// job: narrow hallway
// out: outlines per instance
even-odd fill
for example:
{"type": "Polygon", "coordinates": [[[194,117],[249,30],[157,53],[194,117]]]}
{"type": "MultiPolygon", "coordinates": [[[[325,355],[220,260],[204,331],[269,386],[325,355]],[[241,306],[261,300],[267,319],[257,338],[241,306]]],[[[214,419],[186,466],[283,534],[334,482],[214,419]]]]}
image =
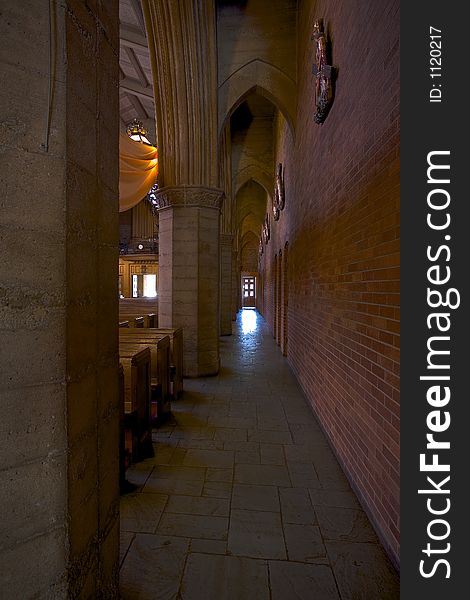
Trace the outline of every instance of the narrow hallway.
{"type": "Polygon", "coordinates": [[[335,459],[296,382],[262,318],[253,309],[240,312],[232,337],[221,338],[222,367],[219,376],[185,381],[184,398],[173,404],[173,421],[154,431],[155,457],[130,468],[127,479],[137,486],[136,491],[121,498],[121,591],[123,598],[156,599],[164,598],[205,599],[338,599],[360,598],[385,600],[399,597],[397,577],[335,459]]]}

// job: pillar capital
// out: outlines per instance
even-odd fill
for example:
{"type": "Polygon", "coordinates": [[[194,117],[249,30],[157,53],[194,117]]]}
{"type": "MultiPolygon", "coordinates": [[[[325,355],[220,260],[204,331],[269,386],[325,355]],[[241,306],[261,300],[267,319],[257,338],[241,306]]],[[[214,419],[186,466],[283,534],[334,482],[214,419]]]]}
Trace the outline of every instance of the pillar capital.
{"type": "Polygon", "coordinates": [[[182,185],[178,186],[169,186],[159,189],[156,194],[159,210],[160,211],[168,208],[174,206],[197,207],[212,208],[220,210],[224,197],[224,192],[220,189],[203,186],[193,186],[182,185]]]}

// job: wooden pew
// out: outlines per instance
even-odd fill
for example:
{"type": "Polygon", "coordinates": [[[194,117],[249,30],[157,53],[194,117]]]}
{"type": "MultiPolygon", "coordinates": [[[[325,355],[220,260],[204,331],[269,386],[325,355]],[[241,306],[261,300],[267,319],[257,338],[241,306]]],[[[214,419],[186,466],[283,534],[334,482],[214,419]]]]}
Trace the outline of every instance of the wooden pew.
{"type": "Polygon", "coordinates": [[[169,336],[170,340],[170,362],[172,374],[170,378],[172,385],[171,394],[174,399],[177,399],[183,390],[183,332],[182,328],[158,328],[142,329],[136,330],[131,328],[125,332],[131,335],[140,335],[144,332],[153,333],[162,336],[169,336]]]}
{"type": "Polygon", "coordinates": [[[131,327],[136,327],[153,328],[157,326],[158,320],[158,315],[154,313],[148,313],[140,312],[133,310],[130,311],[126,310],[119,310],[119,321],[128,321],[131,327]],[[141,323],[143,318],[143,326],[141,323]]]}
{"type": "Polygon", "coordinates": [[[170,337],[166,335],[163,336],[155,333],[149,333],[149,329],[123,329],[119,331],[119,336],[120,348],[125,344],[138,345],[144,347],[149,347],[151,352],[151,385],[156,404],[156,414],[151,416],[160,420],[166,417],[170,411],[170,337]]]}
{"type": "Polygon", "coordinates": [[[150,376],[151,354],[150,349],[141,345],[119,344],[119,356],[124,372],[124,416],[125,427],[130,437],[132,460],[136,462],[153,455],[153,449],[151,435],[150,412],[151,408],[150,385],[150,376]]]}
{"type": "Polygon", "coordinates": [[[143,328],[153,328],[158,326],[158,302],[156,298],[125,298],[119,300],[119,319],[122,321],[129,320],[131,327],[142,327],[140,319],[142,316],[144,320],[143,328]]]}
{"type": "Polygon", "coordinates": [[[119,365],[119,385],[120,409],[119,418],[120,422],[119,455],[119,481],[121,493],[125,490],[126,486],[125,471],[126,473],[126,458],[125,435],[125,427],[124,423],[125,419],[125,395],[124,372],[122,362],[119,365]]]}
{"type": "Polygon", "coordinates": [[[172,382],[173,386],[172,393],[174,398],[177,399],[183,391],[183,329],[180,327],[176,328],[156,328],[159,332],[170,337],[170,342],[171,364],[173,368],[172,382]]]}

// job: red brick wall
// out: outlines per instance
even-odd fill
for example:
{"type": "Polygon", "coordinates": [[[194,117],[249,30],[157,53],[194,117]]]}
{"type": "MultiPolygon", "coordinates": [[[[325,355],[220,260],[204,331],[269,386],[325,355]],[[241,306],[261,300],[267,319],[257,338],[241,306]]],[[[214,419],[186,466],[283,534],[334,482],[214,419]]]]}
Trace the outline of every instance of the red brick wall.
{"type": "Polygon", "coordinates": [[[399,542],[399,62],[399,5],[397,0],[365,0],[358,2],[309,1],[299,2],[298,105],[296,128],[294,137],[281,117],[277,129],[277,160],[285,164],[286,207],[277,223],[273,222],[271,240],[264,251],[265,315],[270,327],[274,325],[272,270],[275,254],[289,242],[288,289],[288,359],[332,443],[343,466],[391,556],[398,562],[399,542]],[[311,73],[315,46],[311,39],[313,20],[322,16],[332,41],[332,62],[338,69],[334,106],[322,127],[314,123],[314,79],[311,73]]]}

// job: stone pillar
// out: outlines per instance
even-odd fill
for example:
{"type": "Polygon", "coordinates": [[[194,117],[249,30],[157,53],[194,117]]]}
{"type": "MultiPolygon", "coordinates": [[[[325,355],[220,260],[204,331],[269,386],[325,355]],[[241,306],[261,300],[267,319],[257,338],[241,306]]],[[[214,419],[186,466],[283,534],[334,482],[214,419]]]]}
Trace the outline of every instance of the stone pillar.
{"type": "Polygon", "coordinates": [[[232,252],[233,236],[230,234],[221,234],[220,239],[220,260],[221,264],[220,271],[220,331],[221,335],[232,335],[232,252]]]}
{"type": "Polygon", "coordinates": [[[183,327],[184,335],[184,375],[190,377],[217,374],[219,367],[219,227],[221,191],[202,187],[182,187],[162,188],[157,193],[159,205],[159,324],[163,327],[183,327]]]}
{"type": "Polygon", "coordinates": [[[185,371],[185,376],[199,376],[217,373],[219,366],[219,232],[220,207],[223,193],[219,188],[219,171],[217,145],[217,74],[215,23],[215,3],[210,0],[143,0],[152,69],[156,84],[155,97],[160,190],[157,195],[159,204],[159,322],[164,326],[183,326],[185,371]]]}
{"type": "Polygon", "coordinates": [[[239,310],[241,305],[241,275],[240,266],[238,258],[238,251],[233,248],[232,255],[232,320],[235,321],[239,310]]]}
{"type": "Polygon", "coordinates": [[[119,21],[117,0],[87,4],[80,1],[50,2],[27,2],[2,2],[0,65],[0,185],[2,189],[0,235],[0,335],[1,341],[0,386],[2,481],[0,488],[2,531],[0,542],[0,596],[7,598],[118,598],[119,532],[119,423],[117,307],[118,239],[119,21]],[[49,51],[53,60],[49,71],[49,51]]]}

